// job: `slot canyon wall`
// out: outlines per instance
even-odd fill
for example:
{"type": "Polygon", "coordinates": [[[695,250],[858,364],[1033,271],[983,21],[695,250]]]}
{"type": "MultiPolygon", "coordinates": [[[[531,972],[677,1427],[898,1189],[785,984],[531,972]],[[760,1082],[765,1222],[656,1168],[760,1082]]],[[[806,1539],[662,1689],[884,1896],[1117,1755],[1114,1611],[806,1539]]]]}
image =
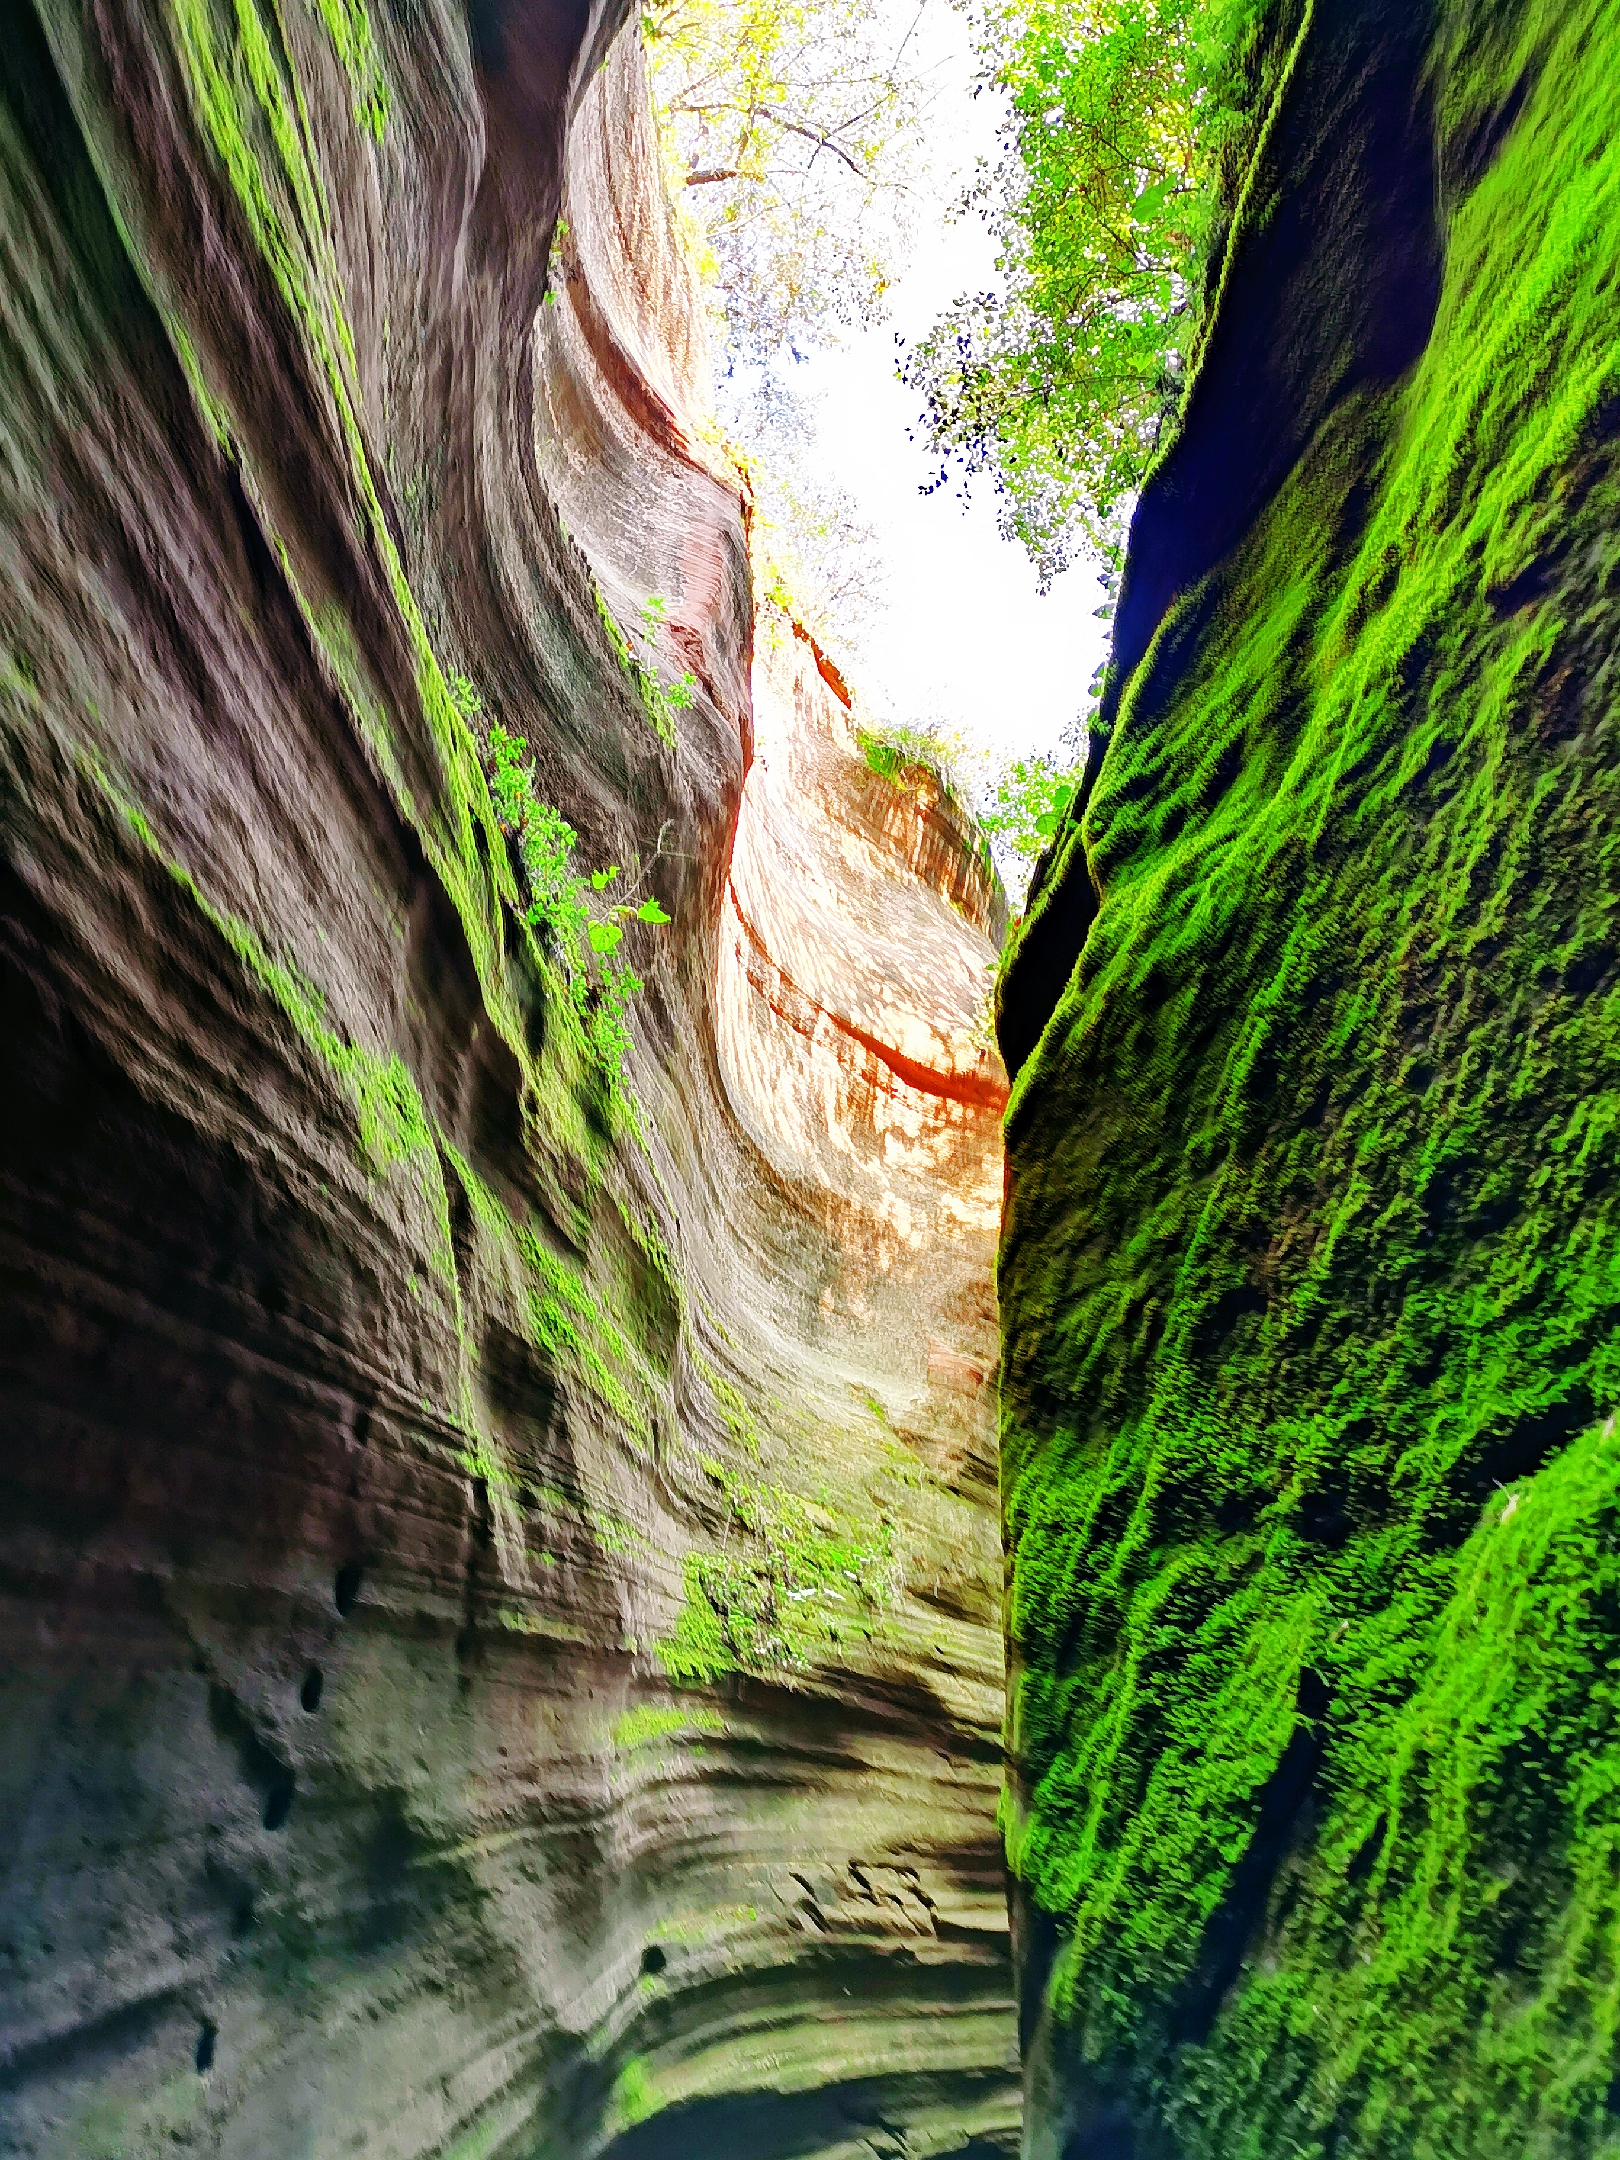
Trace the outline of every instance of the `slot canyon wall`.
{"type": "Polygon", "coordinates": [[[1607,0],[1447,0],[1435,6],[1291,3],[1267,10],[1250,143],[1181,422],[1139,501],[1116,622],[1114,665],[1079,800],[1049,853],[1002,989],[1000,1038],[1013,1074],[1003,1261],[1003,1476],[1010,1548],[1009,1820],[1032,2160],[1565,2160],[1620,2152],[1620,1750],[1614,1678],[1620,1595],[1616,1020],[1620,1012],[1620,144],[1620,12],[1607,0]]]}
{"type": "Polygon", "coordinates": [[[1004,1077],[976,1022],[1005,911],[974,830],[923,774],[869,771],[840,674],[796,624],[752,605],[744,496],[706,416],[702,319],[664,203],[635,28],[566,0],[230,0],[0,9],[0,1028],[4,1290],[0,1379],[0,2152],[18,2159],[539,2160],[1010,2155],[1021,2112],[1000,1836],[1001,1560],[990,1384],[1004,1077]],[[631,921],[628,1077],[602,1047],[611,1013],[546,927],[479,757],[492,722],[516,735],[588,872],[620,865],[670,921],[631,921]]]}

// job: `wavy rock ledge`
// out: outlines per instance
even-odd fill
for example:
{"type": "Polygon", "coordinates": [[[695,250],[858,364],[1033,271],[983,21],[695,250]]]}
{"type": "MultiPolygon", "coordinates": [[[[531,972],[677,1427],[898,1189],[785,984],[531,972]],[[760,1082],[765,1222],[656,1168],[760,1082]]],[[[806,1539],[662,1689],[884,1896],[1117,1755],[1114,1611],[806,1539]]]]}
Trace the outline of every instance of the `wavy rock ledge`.
{"type": "Polygon", "coordinates": [[[1019,2102],[999,1835],[1000,1551],[988,1383],[1003,1079],[974,1029],[1000,903],[953,808],[867,771],[830,671],[788,623],[754,620],[742,499],[705,421],[701,323],[659,192],[637,42],[614,11],[183,5],[11,11],[0,88],[0,369],[4,1352],[0,1533],[0,2151],[33,2160],[302,2156],[994,2155],[1016,2148],[1019,2102]],[[588,868],[641,863],[671,926],[633,929],[632,1102],[616,1099],[524,896],[485,787],[475,737],[493,719],[524,741],[588,868]]]}

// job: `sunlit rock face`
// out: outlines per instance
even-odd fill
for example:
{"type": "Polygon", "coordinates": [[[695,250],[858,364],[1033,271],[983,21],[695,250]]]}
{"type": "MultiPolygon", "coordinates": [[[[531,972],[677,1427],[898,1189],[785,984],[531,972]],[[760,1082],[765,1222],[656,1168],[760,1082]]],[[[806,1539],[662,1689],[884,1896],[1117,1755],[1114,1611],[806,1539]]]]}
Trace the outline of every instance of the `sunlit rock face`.
{"type": "Polygon", "coordinates": [[[1615,1644],[1620,1598],[1620,1369],[1616,1363],[1616,835],[1620,828],[1617,318],[1620,16],[1607,0],[1347,4],[1264,9],[1248,164],[1184,416],[1140,498],[1116,621],[1115,667],[1081,800],[1050,854],[1008,975],[1001,1038],[1016,1072],[1008,1119],[1003,1478],[1011,1551],[1008,1841],[1029,2055],[1029,2160],[1586,2160],[1620,2150],[1615,1644]]]}
{"type": "Polygon", "coordinates": [[[832,1235],[838,1275],[823,1288],[819,1308],[866,1323],[885,1305],[894,1361],[920,1358],[932,1329],[953,1336],[980,1319],[984,1301],[983,1242],[1000,1224],[1000,1158],[995,1134],[1007,1087],[985,1023],[991,956],[984,930],[999,897],[931,773],[914,767],[892,782],[865,764],[848,711],[822,678],[804,639],[779,633],[755,669],[756,754],[743,797],[727,888],[718,994],[722,1064],[731,1102],[776,1179],[803,1192],[832,1235]]]}
{"type": "Polygon", "coordinates": [[[1016,2147],[1018,2106],[999,1839],[1000,1555],[988,1406],[1001,1076],[975,1024],[998,908],[970,827],[919,775],[883,781],[861,759],[836,675],[788,624],[755,632],[742,502],[705,414],[702,320],[659,192],[638,49],[613,18],[532,7],[256,10],[108,6],[14,21],[0,68],[0,372],[4,1355],[0,1535],[0,2150],[32,2160],[313,2156],[987,2155],[1016,2147]],[[617,1089],[488,800],[478,747],[491,720],[525,741],[539,792],[573,823],[577,865],[658,900],[669,924],[630,923],[629,1066],[617,1089]]]}

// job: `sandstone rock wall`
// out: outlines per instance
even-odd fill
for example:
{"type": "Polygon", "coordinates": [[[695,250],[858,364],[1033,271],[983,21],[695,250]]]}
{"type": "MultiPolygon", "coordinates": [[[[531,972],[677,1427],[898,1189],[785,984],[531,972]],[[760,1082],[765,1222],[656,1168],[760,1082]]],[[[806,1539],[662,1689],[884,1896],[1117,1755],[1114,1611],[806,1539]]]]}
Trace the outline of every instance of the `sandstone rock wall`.
{"type": "Polygon", "coordinates": [[[779,622],[757,672],[743,502],[704,417],[702,323],[658,186],[635,34],[595,9],[175,4],[10,10],[0,65],[0,728],[3,1351],[0,1355],[0,2151],[34,2160],[220,2156],[942,2155],[1010,2152],[1019,2116],[999,1838],[1000,1559],[986,1385],[997,1351],[990,1284],[1004,1083],[972,1028],[997,902],[956,812],[870,774],[810,644],[779,622]],[[624,1083],[592,1046],[601,1001],[576,991],[492,807],[479,747],[491,722],[519,737],[587,872],[618,865],[671,919],[625,932],[638,975],[624,1083]]]}
{"type": "Polygon", "coordinates": [[[1047,862],[1007,983],[1002,1041],[1017,1072],[1008,1123],[1003,1474],[1011,1545],[1013,1859],[1032,2160],[1385,2160],[1616,2152],[1616,1548],[1615,1176],[1617,511],[1620,12],[1606,0],[1452,0],[1423,9],[1357,4],[1267,8],[1261,107],[1210,327],[1177,436],[1142,495],[1119,607],[1115,672],[1083,795],[1047,862]]]}

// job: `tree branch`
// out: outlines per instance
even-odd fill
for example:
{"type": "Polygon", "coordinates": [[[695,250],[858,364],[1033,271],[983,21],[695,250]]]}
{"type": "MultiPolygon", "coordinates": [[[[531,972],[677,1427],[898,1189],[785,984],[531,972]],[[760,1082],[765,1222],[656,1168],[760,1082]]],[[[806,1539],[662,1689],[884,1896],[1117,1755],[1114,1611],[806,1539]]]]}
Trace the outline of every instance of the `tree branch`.
{"type": "Polygon", "coordinates": [[[870,177],[850,154],[831,137],[806,125],[788,119],[773,112],[771,116],[784,131],[793,133],[833,152],[858,178],[865,179],[870,177]]]}

